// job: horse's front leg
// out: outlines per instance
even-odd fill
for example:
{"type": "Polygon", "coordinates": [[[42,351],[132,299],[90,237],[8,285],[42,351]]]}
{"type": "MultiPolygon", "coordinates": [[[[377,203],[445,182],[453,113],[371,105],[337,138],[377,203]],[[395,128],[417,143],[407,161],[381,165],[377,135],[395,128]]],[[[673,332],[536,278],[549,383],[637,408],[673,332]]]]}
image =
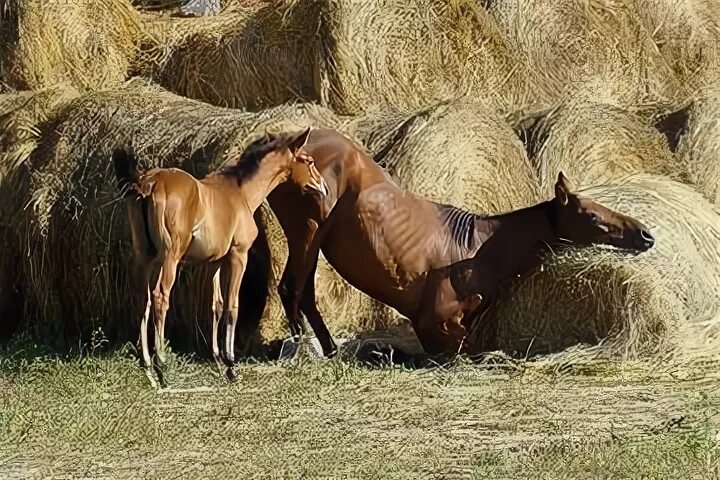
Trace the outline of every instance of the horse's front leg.
{"type": "Polygon", "coordinates": [[[337,347],[317,307],[315,292],[315,276],[318,260],[319,252],[316,250],[313,257],[306,257],[307,273],[303,269],[304,279],[304,286],[296,296],[300,298],[300,309],[306,316],[322,348],[323,354],[326,358],[333,358],[337,353],[337,347]]]}
{"type": "Polygon", "coordinates": [[[228,314],[228,323],[226,331],[225,345],[226,371],[227,378],[231,381],[235,380],[236,376],[234,369],[235,365],[235,356],[234,352],[235,334],[239,311],[239,290],[248,260],[248,249],[243,249],[231,250],[227,260],[228,278],[226,292],[226,307],[228,314]]]}

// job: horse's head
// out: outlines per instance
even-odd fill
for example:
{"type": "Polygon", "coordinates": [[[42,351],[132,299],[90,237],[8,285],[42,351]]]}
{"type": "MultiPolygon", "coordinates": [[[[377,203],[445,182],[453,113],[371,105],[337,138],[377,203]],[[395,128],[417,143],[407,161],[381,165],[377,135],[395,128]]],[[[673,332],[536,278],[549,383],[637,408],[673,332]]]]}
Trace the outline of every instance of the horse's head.
{"type": "Polygon", "coordinates": [[[311,127],[309,127],[298,134],[285,136],[285,142],[290,154],[293,158],[291,166],[290,180],[297,184],[301,191],[305,194],[318,194],[325,197],[328,193],[327,184],[315,165],[314,158],[302,150],[310,135],[311,127]]]}
{"type": "Polygon", "coordinates": [[[631,217],[612,210],[586,197],[581,197],[571,192],[566,177],[560,171],[555,187],[555,195],[554,201],[556,215],[554,228],[556,235],[560,238],[579,245],[601,244],[638,252],[644,252],[653,247],[655,241],[648,228],[639,221],[631,217]]]}

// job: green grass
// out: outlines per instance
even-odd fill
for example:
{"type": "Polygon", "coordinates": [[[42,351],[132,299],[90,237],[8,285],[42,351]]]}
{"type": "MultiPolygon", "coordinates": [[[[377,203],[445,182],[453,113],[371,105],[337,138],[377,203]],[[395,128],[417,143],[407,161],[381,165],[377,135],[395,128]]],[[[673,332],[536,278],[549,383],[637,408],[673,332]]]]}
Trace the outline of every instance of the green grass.
{"type": "Polygon", "coordinates": [[[123,478],[286,478],[584,478],[720,479],[720,361],[645,363],[593,362],[556,368],[558,364],[540,360],[492,370],[460,363],[444,368],[413,371],[397,367],[369,368],[337,360],[323,361],[302,356],[289,364],[272,363],[238,366],[239,382],[228,386],[208,363],[175,357],[168,378],[174,391],[155,393],[131,356],[121,353],[64,360],[34,350],[12,351],[0,356],[0,478],[123,478]],[[207,391],[181,391],[200,386],[213,387],[207,391]]]}

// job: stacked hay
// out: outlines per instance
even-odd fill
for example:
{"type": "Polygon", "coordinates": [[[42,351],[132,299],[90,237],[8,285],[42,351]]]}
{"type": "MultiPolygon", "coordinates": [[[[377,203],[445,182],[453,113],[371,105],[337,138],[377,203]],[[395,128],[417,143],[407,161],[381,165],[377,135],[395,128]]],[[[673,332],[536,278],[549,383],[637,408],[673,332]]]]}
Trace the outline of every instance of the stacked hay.
{"type": "Polygon", "coordinates": [[[687,131],[680,139],[676,154],[687,171],[689,178],[710,201],[720,205],[720,90],[706,90],[706,91],[695,99],[689,110],[689,116],[685,125],[680,126],[687,131]]]}
{"type": "MultiPolygon", "coordinates": [[[[37,144],[37,125],[51,117],[54,111],[78,95],[77,91],[67,86],[59,85],[48,89],[0,94],[0,186],[4,181],[6,176],[17,169],[27,159],[37,144]]],[[[0,332],[4,332],[8,335],[13,332],[20,320],[23,301],[22,297],[25,281],[18,267],[18,254],[21,241],[16,230],[6,223],[0,223],[0,332]]],[[[3,200],[2,210],[20,212],[23,206],[18,195],[12,194],[3,200]]]]}
{"type": "Polygon", "coordinates": [[[683,86],[663,57],[659,53],[648,32],[634,17],[634,10],[627,3],[614,0],[492,0],[490,10],[506,37],[511,40],[520,61],[537,76],[537,81],[545,85],[554,100],[559,101],[589,80],[598,77],[603,83],[622,85],[628,98],[626,103],[639,105],[669,100],[683,94],[683,86]]]}
{"type": "Polygon", "coordinates": [[[493,99],[501,110],[509,111],[525,104],[544,101],[544,93],[532,90],[524,66],[518,64],[493,20],[476,0],[375,0],[367,1],[345,0],[324,0],[320,3],[322,52],[319,78],[323,103],[339,113],[355,115],[390,106],[402,109],[415,109],[470,93],[474,97],[493,99]]]}
{"type": "MultiPolygon", "coordinates": [[[[337,121],[331,112],[312,106],[287,106],[257,114],[219,108],[180,97],[137,79],[116,89],[85,95],[71,102],[40,128],[42,132],[38,147],[27,164],[17,169],[4,185],[6,196],[17,195],[30,206],[26,212],[3,210],[1,220],[4,225],[12,224],[24,240],[24,269],[30,282],[29,289],[32,296],[28,318],[42,318],[44,323],[35,325],[39,333],[49,336],[61,334],[63,329],[78,329],[67,334],[75,338],[93,328],[102,328],[112,339],[126,339],[135,334],[136,323],[128,312],[127,256],[129,252],[129,237],[124,204],[118,201],[119,195],[109,163],[111,151],[120,144],[133,148],[142,168],[158,166],[179,166],[201,177],[224,162],[234,160],[247,141],[268,129],[300,128],[308,124],[331,126],[337,121]]],[[[203,323],[209,315],[206,283],[200,285],[192,279],[205,276],[202,269],[186,269],[181,275],[174,297],[172,324],[179,324],[187,341],[188,326],[203,323]]],[[[259,288],[252,273],[243,283],[243,302],[246,307],[265,299],[264,295],[247,295],[248,289],[259,288]]],[[[249,268],[270,269],[267,245],[257,245],[260,254],[251,259],[249,268]]],[[[267,211],[257,214],[261,221],[267,221],[267,211]]]]}
{"type": "Polygon", "coordinates": [[[6,15],[0,26],[1,55],[5,58],[4,65],[0,64],[0,73],[7,84],[16,89],[36,89],[51,86],[57,83],[68,82],[80,90],[91,90],[103,88],[121,83],[125,80],[130,63],[133,59],[140,31],[138,15],[127,0],[6,0],[0,7],[5,7],[6,15]]]}
{"type": "MultiPolygon", "coordinates": [[[[479,213],[500,213],[536,203],[539,199],[539,190],[535,176],[522,144],[513,131],[491,107],[485,104],[458,100],[409,114],[393,113],[359,118],[349,123],[347,129],[373,152],[376,160],[385,167],[402,188],[431,200],[452,205],[479,213]]],[[[378,304],[374,311],[380,321],[370,322],[349,316],[327,320],[334,331],[368,334],[369,329],[379,329],[399,323],[399,317],[388,308],[378,304]]],[[[336,286],[328,290],[334,292],[333,297],[325,300],[333,310],[342,309],[348,292],[345,282],[338,278],[336,286]]]]}
{"type": "Polygon", "coordinates": [[[143,39],[137,69],[141,73],[152,78],[163,86],[178,94],[217,105],[236,108],[257,109],[275,106],[293,100],[317,100],[314,71],[317,43],[315,36],[319,25],[312,0],[297,2],[283,2],[261,8],[234,6],[217,16],[194,19],[162,18],[147,17],[143,19],[143,39]]]}
{"type": "Polygon", "coordinates": [[[643,24],[652,37],[660,52],[678,76],[693,90],[715,83],[720,73],[720,3],[714,0],[633,0],[636,16],[643,24]]]}
{"type": "Polygon", "coordinates": [[[52,116],[52,112],[77,96],[79,92],[68,85],[62,84],[39,90],[0,94],[0,181],[6,173],[13,170],[27,159],[36,146],[38,132],[35,127],[52,116]]]}
{"type": "Polygon", "coordinates": [[[634,256],[600,248],[566,251],[552,256],[543,268],[535,270],[514,283],[499,300],[497,307],[501,348],[524,356],[528,352],[556,351],[578,343],[595,344],[602,340],[607,352],[631,356],[656,352],[676,353],[693,348],[705,348],[711,327],[717,329],[720,310],[720,217],[700,194],[687,185],[657,175],[635,174],[622,181],[588,189],[582,192],[615,209],[627,213],[647,224],[658,242],[650,251],[634,256]]]}
{"type": "Polygon", "coordinates": [[[666,137],[639,115],[626,110],[613,103],[589,100],[583,94],[563,103],[538,122],[534,137],[535,143],[530,146],[532,155],[545,191],[550,194],[559,171],[563,170],[570,179],[581,186],[597,185],[635,173],[648,173],[662,175],[678,180],[684,179],[684,170],[669,148],[666,137]]]}

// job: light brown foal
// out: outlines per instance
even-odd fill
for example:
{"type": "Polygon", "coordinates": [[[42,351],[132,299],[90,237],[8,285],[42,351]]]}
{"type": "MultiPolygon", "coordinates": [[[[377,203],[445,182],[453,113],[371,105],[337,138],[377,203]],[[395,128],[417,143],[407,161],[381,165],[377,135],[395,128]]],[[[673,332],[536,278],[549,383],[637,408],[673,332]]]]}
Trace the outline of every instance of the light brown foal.
{"type": "Polygon", "coordinates": [[[249,144],[236,164],[224,168],[200,180],[177,168],[153,169],[146,172],[139,172],[134,156],[122,148],[113,152],[113,162],[119,187],[126,193],[133,248],[132,281],[138,309],[143,309],[140,328],[140,342],[148,379],[155,385],[151,370],[152,363],[147,330],[151,307],[154,316],[155,336],[154,351],[160,367],[156,369],[160,382],[164,384],[161,370],[165,363],[164,340],[164,325],[179,262],[210,263],[213,282],[213,313],[212,346],[214,358],[222,372],[223,366],[218,339],[219,321],[225,313],[230,314],[225,337],[225,373],[230,380],[234,380],[234,340],[239,308],[239,289],[248,259],[248,251],[259,233],[253,214],[273,189],[290,178],[304,193],[327,194],[327,188],[311,157],[299,153],[309,136],[309,128],[298,134],[267,135],[249,144]],[[151,282],[155,286],[150,294],[151,282]]]}

